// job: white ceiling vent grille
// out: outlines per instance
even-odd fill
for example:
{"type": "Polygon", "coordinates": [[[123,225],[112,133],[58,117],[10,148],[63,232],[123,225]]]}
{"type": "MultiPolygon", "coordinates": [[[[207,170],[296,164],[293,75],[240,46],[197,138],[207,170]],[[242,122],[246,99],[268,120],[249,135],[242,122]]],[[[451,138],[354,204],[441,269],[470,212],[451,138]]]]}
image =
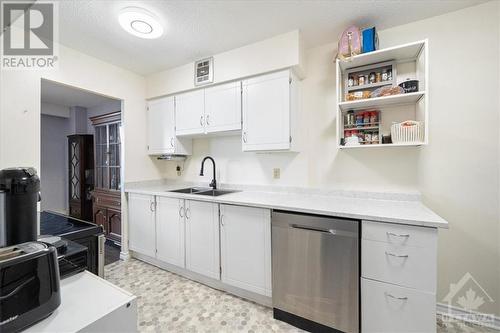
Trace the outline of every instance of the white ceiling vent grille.
{"type": "Polygon", "coordinates": [[[212,83],[213,81],[213,57],[203,59],[195,62],[195,75],[194,82],[195,86],[203,85],[205,84],[212,83]]]}

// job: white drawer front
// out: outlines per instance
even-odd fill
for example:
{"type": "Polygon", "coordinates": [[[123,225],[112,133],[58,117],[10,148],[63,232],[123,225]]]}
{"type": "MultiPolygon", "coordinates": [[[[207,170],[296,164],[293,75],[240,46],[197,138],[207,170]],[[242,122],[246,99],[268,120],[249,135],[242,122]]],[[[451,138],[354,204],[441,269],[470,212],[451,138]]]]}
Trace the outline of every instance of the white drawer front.
{"type": "Polygon", "coordinates": [[[401,333],[410,332],[427,333],[436,332],[436,307],[435,294],[415,290],[396,286],[390,284],[369,280],[363,278],[361,282],[362,307],[361,311],[362,325],[362,333],[401,333]]]}
{"type": "Polygon", "coordinates": [[[436,268],[437,254],[435,248],[422,248],[407,246],[397,246],[386,243],[367,240],[362,240],[362,275],[363,277],[396,284],[398,285],[435,293],[436,289],[436,268]]]}
{"type": "Polygon", "coordinates": [[[385,242],[397,245],[405,245],[421,247],[436,247],[437,241],[437,229],[433,228],[413,226],[409,226],[387,223],[367,221],[362,221],[362,238],[364,239],[385,242]]]}

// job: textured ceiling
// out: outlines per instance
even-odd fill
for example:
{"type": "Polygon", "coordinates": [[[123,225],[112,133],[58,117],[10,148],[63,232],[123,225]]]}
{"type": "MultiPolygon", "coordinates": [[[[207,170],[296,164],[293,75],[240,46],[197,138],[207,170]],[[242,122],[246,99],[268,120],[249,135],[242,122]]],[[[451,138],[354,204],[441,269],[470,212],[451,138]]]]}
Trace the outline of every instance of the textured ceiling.
{"type": "Polygon", "coordinates": [[[374,25],[380,30],[452,11],[483,2],[482,0],[447,0],[435,1],[425,0],[317,1],[312,0],[236,1],[227,0],[183,1],[165,1],[154,0],[132,1],[80,0],[65,0],[60,2],[60,40],[62,44],[140,74],[147,74],[167,69],[296,29],[301,29],[307,46],[312,47],[337,40],[340,33],[348,25],[353,23],[362,27],[374,25]],[[141,39],[128,34],[118,24],[117,15],[120,9],[129,6],[139,6],[149,10],[161,18],[167,31],[161,38],[154,40],[141,39]]]}

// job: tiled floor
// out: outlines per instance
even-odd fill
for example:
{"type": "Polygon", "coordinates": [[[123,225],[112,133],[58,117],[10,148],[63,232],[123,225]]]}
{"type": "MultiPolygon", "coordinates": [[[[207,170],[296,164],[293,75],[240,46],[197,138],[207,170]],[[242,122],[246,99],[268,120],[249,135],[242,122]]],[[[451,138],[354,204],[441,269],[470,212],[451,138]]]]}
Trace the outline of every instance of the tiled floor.
{"type": "MultiPolygon", "coordinates": [[[[302,332],[301,330],[282,322],[273,319],[271,309],[239,298],[192,281],[137,260],[131,260],[126,262],[122,261],[115,262],[105,267],[105,278],[111,282],[138,296],[139,328],[141,332],[235,332],[302,332]]],[[[475,326],[469,326],[459,322],[444,322],[438,317],[438,333],[449,333],[453,332],[468,333],[482,333],[499,332],[475,326]]]]}

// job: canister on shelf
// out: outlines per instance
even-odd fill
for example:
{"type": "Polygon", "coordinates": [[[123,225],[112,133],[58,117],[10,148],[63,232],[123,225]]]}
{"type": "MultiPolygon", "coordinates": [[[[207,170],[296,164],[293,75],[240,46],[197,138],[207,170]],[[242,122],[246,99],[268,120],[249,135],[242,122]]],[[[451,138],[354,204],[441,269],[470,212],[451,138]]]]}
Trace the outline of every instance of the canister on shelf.
{"type": "Polygon", "coordinates": [[[370,144],[372,140],[372,134],[368,132],[369,133],[365,133],[364,136],[365,145],[366,144],[370,144]]]}
{"type": "Polygon", "coordinates": [[[390,81],[392,80],[392,69],[388,69],[387,72],[387,80],[390,81]]]}
{"type": "Polygon", "coordinates": [[[376,82],[376,76],[375,72],[371,72],[369,75],[368,83],[369,82],[371,84],[376,82]]]}
{"type": "Polygon", "coordinates": [[[371,137],[372,143],[377,144],[379,143],[379,136],[378,132],[374,132],[372,135],[372,139],[371,137]]]}
{"type": "Polygon", "coordinates": [[[358,113],[357,115],[356,113],[356,125],[358,126],[362,126],[363,124],[363,115],[362,113],[358,113]]]}
{"type": "Polygon", "coordinates": [[[382,74],[379,72],[376,73],[376,78],[375,82],[377,82],[377,83],[382,81],[382,74]]]}
{"type": "Polygon", "coordinates": [[[353,75],[353,86],[358,86],[359,84],[359,79],[358,75],[353,75]]]}
{"type": "Polygon", "coordinates": [[[372,111],[370,114],[370,122],[372,125],[377,123],[378,121],[378,112],[376,111],[372,111]]]}

